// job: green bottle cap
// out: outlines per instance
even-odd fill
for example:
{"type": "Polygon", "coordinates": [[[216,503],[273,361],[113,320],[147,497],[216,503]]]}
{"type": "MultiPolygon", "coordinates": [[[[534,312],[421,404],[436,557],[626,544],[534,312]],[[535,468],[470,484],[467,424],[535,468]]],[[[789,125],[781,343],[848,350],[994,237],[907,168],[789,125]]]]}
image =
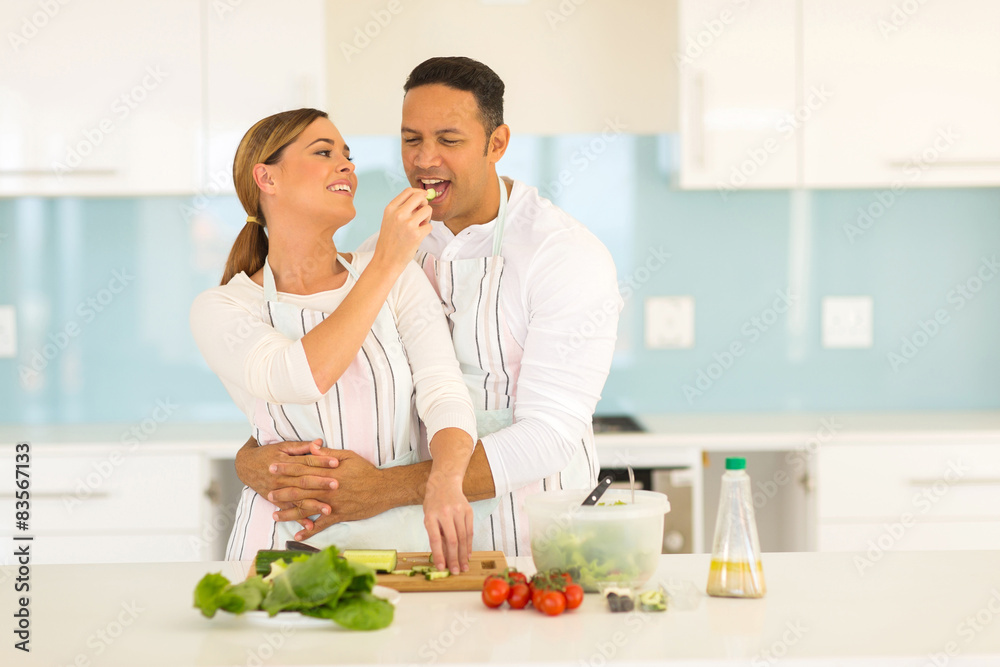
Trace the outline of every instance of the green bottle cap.
{"type": "Polygon", "coordinates": [[[725,466],[726,470],[744,470],[746,467],[746,459],[742,457],[727,457],[725,466]]]}

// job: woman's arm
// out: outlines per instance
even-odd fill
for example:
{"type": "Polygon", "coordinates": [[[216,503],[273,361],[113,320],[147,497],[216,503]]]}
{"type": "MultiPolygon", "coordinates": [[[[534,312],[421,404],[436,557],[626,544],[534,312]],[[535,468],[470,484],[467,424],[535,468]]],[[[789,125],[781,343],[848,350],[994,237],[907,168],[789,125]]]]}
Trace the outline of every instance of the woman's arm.
{"type": "Polygon", "coordinates": [[[400,275],[412,259],[421,242],[430,232],[431,209],[426,198],[426,191],[409,187],[389,203],[385,210],[378,243],[370,263],[351,290],[334,312],[302,337],[302,345],[317,388],[322,395],[330,390],[357,355],[381,308],[400,275]]]}
{"type": "Polygon", "coordinates": [[[432,463],[428,476],[423,501],[425,519],[435,564],[442,569],[446,564],[454,572],[467,569],[473,529],[473,515],[471,507],[463,492],[463,483],[476,440],[475,413],[455,355],[448,326],[437,295],[418,266],[412,262],[403,272],[389,300],[412,372],[418,413],[427,430],[432,463]]]}
{"type": "Polygon", "coordinates": [[[259,294],[251,287],[232,283],[211,289],[198,296],[192,306],[190,318],[194,338],[209,367],[226,383],[247,392],[253,397],[273,403],[307,404],[317,401],[330,389],[357,354],[381,307],[400,274],[411,261],[417,247],[430,230],[430,224],[422,224],[431,215],[424,191],[411,188],[405,191],[386,207],[379,243],[370,263],[337,309],[298,341],[291,340],[261,320],[259,294]]]}

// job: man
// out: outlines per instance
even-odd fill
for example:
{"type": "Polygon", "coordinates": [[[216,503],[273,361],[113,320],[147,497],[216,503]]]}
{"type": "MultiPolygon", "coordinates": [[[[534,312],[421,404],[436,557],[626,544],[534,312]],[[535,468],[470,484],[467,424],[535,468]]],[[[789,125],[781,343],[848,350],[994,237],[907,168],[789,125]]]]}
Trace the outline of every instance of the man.
{"type": "MultiPolygon", "coordinates": [[[[612,257],[598,239],[579,223],[522,182],[498,178],[496,166],[508,147],[511,129],[503,123],[503,82],[489,67],[466,57],[433,58],[416,67],[405,82],[401,130],[403,165],[412,186],[434,190],[432,229],[416,258],[437,290],[450,325],[457,355],[476,408],[480,436],[466,474],[463,490],[470,501],[483,501],[488,514],[476,524],[473,548],[502,550],[511,557],[531,554],[523,500],[531,494],[565,488],[592,489],[599,471],[591,420],[610,368],[621,304],[612,257]]],[[[236,469],[242,481],[282,508],[276,515],[282,520],[298,520],[305,528],[296,539],[305,539],[333,523],[374,517],[391,508],[422,503],[430,462],[379,470],[350,451],[322,449],[315,443],[281,443],[258,448],[252,439],[237,454],[236,469]]],[[[448,545],[448,566],[455,570],[454,545],[448,545]]],[[[374,248],[372,238],[359,250],[374,248]]]]}

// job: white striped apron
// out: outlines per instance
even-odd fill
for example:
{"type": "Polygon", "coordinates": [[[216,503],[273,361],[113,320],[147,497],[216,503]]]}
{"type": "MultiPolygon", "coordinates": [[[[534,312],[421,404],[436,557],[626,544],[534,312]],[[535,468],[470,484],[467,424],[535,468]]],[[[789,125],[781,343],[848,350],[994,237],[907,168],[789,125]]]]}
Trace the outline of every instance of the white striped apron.
{"type": "MultiPolygon", "coordinates": [[[[254,416],[254,437],[260,445],[284,441],[308,441],[320,437],[328,448],[352,450],[378,467],[414,463],[427,457],[426,447],[421,445],[410,367],[393,316],[384,303],[375,322],[355,358],[334,386],[316,403],[307,405],[274,404],[258,399],[254,416]]],[[[309,539],[309,543],[318,547],[334,544],[341,548],[394,548],[405,551],[430,551],[421,506],[408,506],[395,509],[365,520],[335,524],[309,539]]],[[[248,487],[244,487],[227,548],[227,560],[251,560],[259,549],[285,549],[285,540],[292,540],[301,527],[296,521],[276,522],[271,518],[277,507],[248,487]]],[[[302,308],[279,300],[270,266],[265,262],[263,320],[293,340],[297,340],[327,317],[328,313],[302,308]]],[[[338,255],[338,259],[349,272],[349,281],[357,281],[358,274],[355,268],[338,255]]]]}
{"type": "MultiPolygon", "coordinates": [[[[419,252],[416,258],[437,292],[449,322],[456,353],[475,408],[480,438],[512,424],[517,382],[524,348],[512,335],[500,306],[500,291],[504,260],[501,253],[505,226],[508,195],[504,181],[498,177],[500,189],[500,206],[495,224],[492,257],[442,261],[426,252],[419,252]]],[[[558,473],[503,495],[495,511],[490,515],[486,530],[477,528],[473,542],[475,550],[501,550],[508,556],[530,556],[530,547],[527,517],[523,508],[525,497],[539,492],[569,488],[592,488],[597,484],[598,467],[592,427],[588,425],[588,431],[579,443],[579,448],[567,467],[558,473]]]]}

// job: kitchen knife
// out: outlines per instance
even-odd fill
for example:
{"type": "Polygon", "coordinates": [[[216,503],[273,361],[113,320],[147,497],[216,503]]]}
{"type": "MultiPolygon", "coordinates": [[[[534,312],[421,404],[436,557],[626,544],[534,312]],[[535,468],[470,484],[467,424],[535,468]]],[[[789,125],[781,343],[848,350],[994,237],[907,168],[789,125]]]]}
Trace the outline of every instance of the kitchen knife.
{"type": "Polygon", "coordinates": [[[587,498],[583,501],[582,506],[595,505],[599,499],[605,492],[613,481],[614,480],[614,476],[608,473],[590,493],[587,498]]]}

